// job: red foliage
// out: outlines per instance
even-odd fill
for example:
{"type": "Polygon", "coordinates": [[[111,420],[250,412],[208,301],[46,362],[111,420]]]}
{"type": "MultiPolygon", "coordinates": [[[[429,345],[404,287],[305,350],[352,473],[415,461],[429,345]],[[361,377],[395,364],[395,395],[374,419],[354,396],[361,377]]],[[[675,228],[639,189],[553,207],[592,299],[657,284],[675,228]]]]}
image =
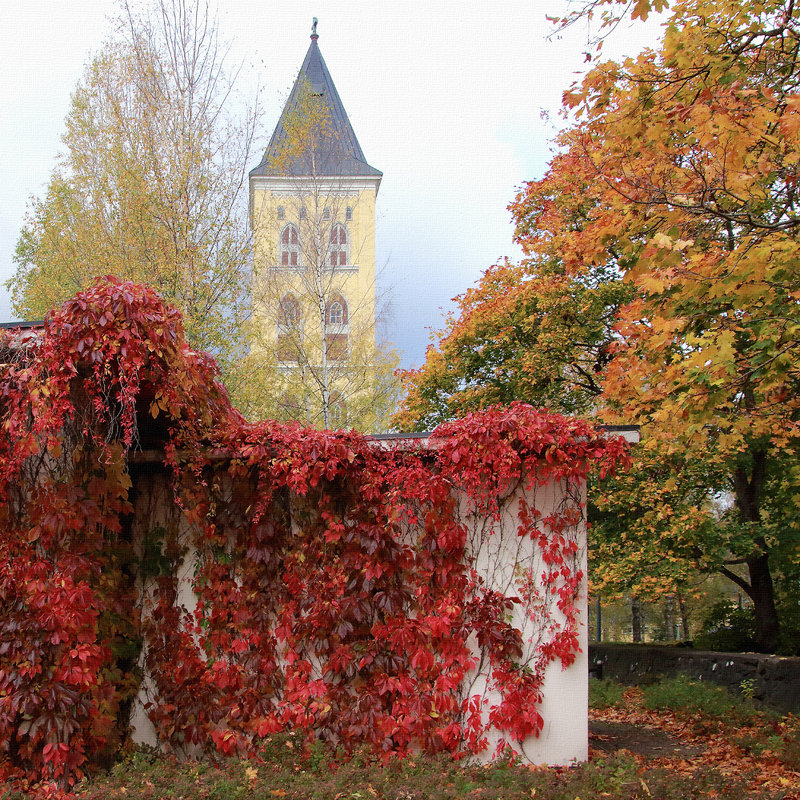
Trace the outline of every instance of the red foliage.
{"type": "Polygon", "coordinates": [[[384,754],[404,754],[412,745],[459,754],[485,750],[488,725],[518,741],[542,729],[537,709],[545,667],[554,660],[571,664],[579,642],[575,602],[583,579],[575,534],[583,516],[581,484],[593,464],[605,471],[626,458],[623,442],[601,438],[588,424],[517,404],[478,413],[438,428],[427,447],[385,449],[357,433],[333,433],[268,422],[248,424],[231,408],[211,360],[186,348],[179,316],[148,289],[108,278],[70,301],[48,320],[43,335],[26,349],[5,347],[12,359],[1,378],[0,491],[0,778],[52,779],[67,788],[90,759],[112,744],[115,718],[131,691],[130,667],[119,654],[121,643],[144,639],[157,698],[149,710],[162,743],[181,749],[193,744],[227,754],[249,752],[265,734],[291,727],[328,739],[347,749],[366,742],[384,754]],[[194,526],[196,610],[191,614],[179,606],[176,570],[181,548],[165,549],[173,564],[172,574],[145,575],[122,521],[129,512],[127,458],[144,415],[163,421],[163,444],[183,513],[194,526]],[[512,538],[533,542],[543,572],[516,578],[511,595],[474,564],[491,533],[481,520],[500,528],[513,510],[512,538]],[[537,491],[556,481],[564,498],[547,517],[534,507],[537,491]],[[479,658],[500,700],[492,703],[468,685],[479,658]],[[536,622],[539,638],[532,658],[525,657],[520,615],[536,622]],[[141,620],[137,608],[136,571],[151,601],[141,620]]]}

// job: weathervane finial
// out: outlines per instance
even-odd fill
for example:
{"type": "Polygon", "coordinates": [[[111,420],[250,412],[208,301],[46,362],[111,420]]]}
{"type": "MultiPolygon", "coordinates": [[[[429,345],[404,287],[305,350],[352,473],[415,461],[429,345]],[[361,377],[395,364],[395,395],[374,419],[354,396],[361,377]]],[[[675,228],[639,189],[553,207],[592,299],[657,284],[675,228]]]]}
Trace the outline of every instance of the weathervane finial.
{"type": "Polygon", "coordinates": [[[315,40],[318,39],[317,28],[318,20],[315,16],[313,19],[312,28],[311,39],[315,40]]]}

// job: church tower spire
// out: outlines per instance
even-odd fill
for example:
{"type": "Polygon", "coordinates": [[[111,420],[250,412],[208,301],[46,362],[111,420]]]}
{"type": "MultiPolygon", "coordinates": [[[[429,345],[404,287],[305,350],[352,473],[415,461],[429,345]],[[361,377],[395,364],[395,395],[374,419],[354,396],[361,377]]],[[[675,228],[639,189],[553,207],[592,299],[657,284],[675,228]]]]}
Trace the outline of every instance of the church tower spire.
{"type": "Polygon", "coordinates": [[[286,174],[297,176],[310,174],[310,159],[299,156],[286,163],[281,157],[281,151],[286,141],[292,117],[302,105],[303,94],[308,94],[321,104],[328,121],[329,130],[324,148],[315,163],[315,174],[335,176],[368,176],[380,178],[383,173],[368,164],[320,50],[318,43],[319,35],[316,31],[317,19],[313,20],[311,42],[291,92],[260,164],[251,172],[251,176],[286,174]]]}

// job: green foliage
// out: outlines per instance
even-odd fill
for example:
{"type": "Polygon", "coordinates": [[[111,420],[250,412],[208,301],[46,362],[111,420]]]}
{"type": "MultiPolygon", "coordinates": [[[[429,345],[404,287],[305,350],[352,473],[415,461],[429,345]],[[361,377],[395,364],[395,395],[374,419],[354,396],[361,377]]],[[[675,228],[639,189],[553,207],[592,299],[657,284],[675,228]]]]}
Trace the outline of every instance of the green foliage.
{"type": "Polygon", "coordinates": [[[610,357],[616,311],[631,298],[631,290],[614,270],[599,271],[591,277],[567,275],[558,259],[529,258],[517,265],[507,262],[496,265],[485,272],[478,285],[456,299],[458,311],[450,316],[438,344],[429,348],[423,368],[400,373],[407,393],[395,422],[403,430],[426,429],[475,409],[520,400],[568,414],[594,412],[600,399],[602,371],[610,357]]]}
{"type": "Polygon", "coordinates": [[[711,608],[703,621],[701,630],[694,638],[694,643],[697,648],[719,651],[744,652],[752,651],[756,648],[755,637],[755,624],[753,608],[749,606],[741,607],[733,601],[721,601],[711,608]]]}
{"type": "Polygon", "coordinates": [[[739,687],[742,696],[750,700],[754,699],[755,691],[755,678],[748,678],[741,681],[739,687]]]}

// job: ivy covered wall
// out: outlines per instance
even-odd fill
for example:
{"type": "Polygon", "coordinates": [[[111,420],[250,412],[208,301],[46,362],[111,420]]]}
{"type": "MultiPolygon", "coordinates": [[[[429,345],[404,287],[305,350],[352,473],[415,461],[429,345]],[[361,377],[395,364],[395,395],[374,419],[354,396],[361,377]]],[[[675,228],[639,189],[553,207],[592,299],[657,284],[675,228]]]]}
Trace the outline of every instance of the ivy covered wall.
{"type": "Polygon", "coordinates": [[[132,705],[138,731],[146,724],[161,746],[174,750],[250,754],[275,731],[293,729],[346,750],[366,746],[389,758],[416,749],[488,756],[510,747],[539,762],[581,757],[586,740],[551,732],[575,710],[563,698],[585,691],[585,666],[565,678],[581,647],[585,573],[583,484],[589,469],[610,470],[627,459],[623,441],[606,438],[586,423],[520,405],[487,410],[439,427],[425,444],[380,445],[354,432],[326,432],[270,422],[248,423],[231,406],[211,359],[186,347],[179,315],[147,288],[106,278],[53,313],[38,338],[5,340],[0,445],[0,778],[24,783],[43,779],[66,790],[87,769],[111,759],[127,739],[132,705]],[[547,697],[550,678],[570,691],[547,697]],[[134,702],[144,686],[146,706],[134,702]]]}

